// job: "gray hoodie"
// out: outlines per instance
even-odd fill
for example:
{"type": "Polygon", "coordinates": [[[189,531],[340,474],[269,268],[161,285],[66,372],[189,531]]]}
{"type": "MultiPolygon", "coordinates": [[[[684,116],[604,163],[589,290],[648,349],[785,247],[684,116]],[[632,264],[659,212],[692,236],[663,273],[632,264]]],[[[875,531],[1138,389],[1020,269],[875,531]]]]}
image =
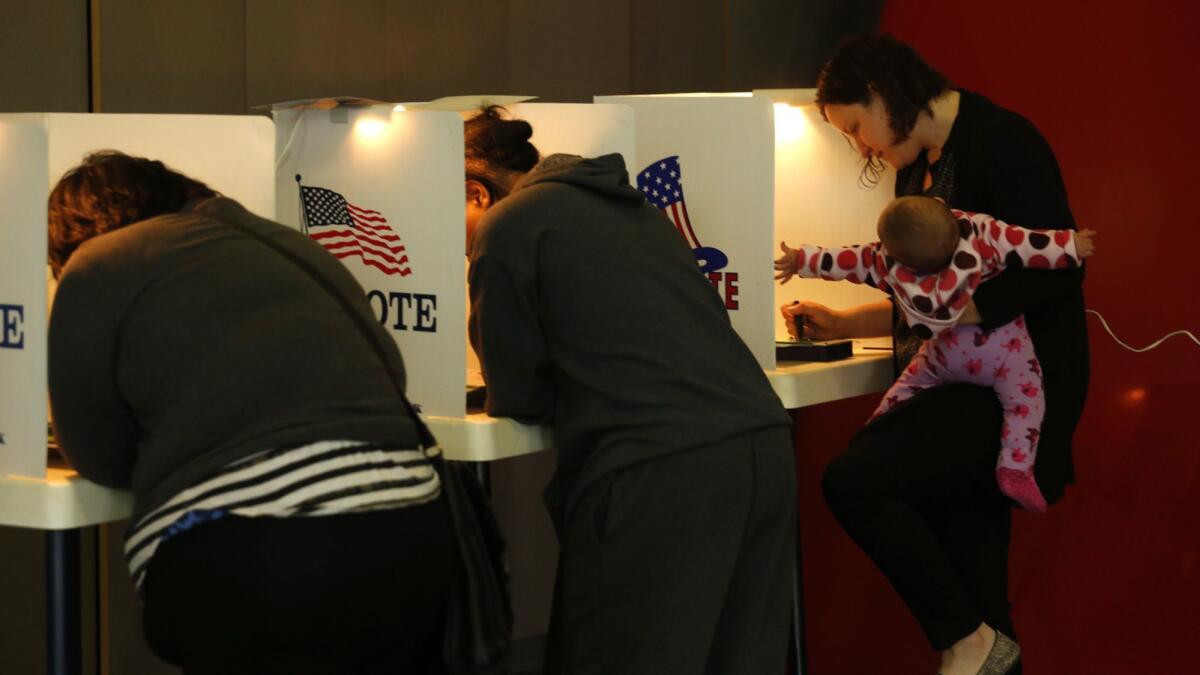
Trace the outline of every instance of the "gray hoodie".
{"type": "Polygon", "coordinates": [[[393,381],[404,382],[404,365],[394,342],[379,325],[358,283],[339,261],[303,234],[253,215],[231,199],[213,197],[179,213],[156,217],[98,236],[82,244],[62,271],[49,329],[49,387],[57,438],[65,455],[82,476],[104,485],[133,490],[137,517],[237,460],[279,446],[338,439],[376,441],[402,448],[417,446],[418,432],[393,381]],[[375,332],[388,363],[382,363],[360,330],[328,292],[292,262],[231,226],[235,223],[263,235],[306,262],[344,296],[375,332]]]}
{"type": "Polygon", "coordinates": [[[622,156],[613,154],[589,160],[560,154],[545,158],[483,217],[471,249],[470,285],[471,303],[470,337],[481,361],[488,388],[487,413],[554,427],[559,469],[546,495],[552,514],[561,524],[585,486],[603,473],[655,457],[712,444],[754,430],[790,424],[790,419],[753,356],[733,329],[721,299],[698,268],[695,258],[666,216],[629,184],[622,156]]]}

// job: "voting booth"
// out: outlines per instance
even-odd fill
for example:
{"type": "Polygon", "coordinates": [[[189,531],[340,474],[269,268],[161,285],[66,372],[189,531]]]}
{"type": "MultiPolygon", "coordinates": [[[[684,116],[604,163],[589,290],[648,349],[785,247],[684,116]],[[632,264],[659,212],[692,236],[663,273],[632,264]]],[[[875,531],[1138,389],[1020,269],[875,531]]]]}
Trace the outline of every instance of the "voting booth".
{"type": "Polygon", "coordinates": [[[631,182],[669,217],[696,256],[698,266],[723,301],[735,328],[764,369],[774,368],[771,250],[774,187],[773,182],[774,149],[771,102],[748,95],[691,95],[604,96],[594,99],[599,103],[621,103],[634,109],[638,163],[630,167],[631,182]]]}
{"type": "MultiPolygon", "coordinates": [[[[396,340],[405,359],[410,396],[428,415],[461,419],[465,413],[463,385],[478,368],[466,339],[466,313],[462,124],[488,97],[472,96],[421,104],[275,108],[274,121],[253,117],[162,115],[0,114],[1,217],[0,256],[5,272],[0,288],[0,471],[36,474],[45,466],[41,448],[45,410],[45,377],[45,351],[48,295],[44,262],[46,194],[58,177],[90,151],[109,148],[157,158],[244,203],[250,210],[300,229],[342,260],[361,283],[378,318],[396,340]]],[[[777,307],[801,298],[841,308],[883,297],[868,287],[798,279],[782,286],[774,283],[772,266],[780,242],[837,245],[873,241],[876,216],[891,196],[890,172],[872,191],[859,187],[860,158],[838,131],[822,119],[810,90],[766,90],[751,93],[598,97],[596,104],[547,104],[500,96],[511,116],[531,122],[534,143],[544,155],[562,152],[590,156],[616,152],[624,157],[634,185],[674,223],[729,312],[733,324],[764,368],[775,368],[774,341],[787,335],[777,307]]]]}
{"type": "Polygon", "coordinates": [[[544,155],[564,152],[589,156],[614,152],[633,157],[633,114],[626,106],[524,103],[526,96],[458,96],[430,102],[352,105],[331,101],[278,104],[273,110],[276,138],[276,214],[282,223],[301,229],[341,260],[363,286],[380,322],[397,341],[406,367],[408,397],[426,416],[460,418],[466,414],[464,388],[467,381],[478,381],[478,362],[468,345],[466,330],[467,315],[463,122],[488,101],[505,104],[512,118],[526,119],[534,129],[532,141],[544,155]]]}
{"type": "Polygon", "coordinates": [[[875,219],[892,194],[890,182],[867,192],[858,186],[859,156],[835,128],[824,121],[813,103],[814,90],[767,90],[722,94],[674,94],[595,97],[597,102],[618,102],[631,106],[635,114],[639,166],[636,185],[670,217],[695,253],[698,264],[724,302],[734,326],[765,370],[775,368],[775,341],[788,338],[778,306],[802,298],[839,308],[883,298],[875,289],[815,280],[793,280],[782,286],[773,281],[773,260],[780,254],[779,242],[831,245],[873,241],[875,219]]]}
{"type": "MultiPolygon", "coordinates": [[[[528,121],[534,130],[530,141],[538,150],[542,157],[559,153],[572,154],[584,157],[594,157],[612,153],[621,154],[631,175],[636,161],[636,149],[633,111],[629,106],[612,104],[571,104],[526,102],[516,101],[505,106],[511,118],[528,121]]],[[[483,384],[479,361],[473,350],[468,347],[468,380],[476,384],[483,384]]],[[[462,109],[463,116],[468,118],[478,110],[480,101],[476,100],[474,105],[462,109]]]]}
{"type": "MultiPolygon", "coordinates": [[[[895,172],[889,168],[874,188],[860,185],[862,160],[849,140],[823,118],[815,103],[816,89],[757,90],[754,96],[768,99],[773,103],[775,138],[775,240],[771,254],[778,257],[780,240],[795,248],[802,244],[836,247],[877,241],[876,225],[879,214],[893,197],[895,172]]],[[[786,284],[775,284],[773,304],[777,307],[796,300],[814,301],[838,309],[885,299],[883,293],[869,286],[812,279],[794,278],[786,284]]],[[[775,335],[781,340],[788,336],[781,313],[775,312],[775,335]]]]}
{"type": "Polygon", "coordinates": [[[65,171],[78,164],[87,153],[108,149],[158,159],[174,169],[195,178],[265,217],[274,217],[274,138],[269,119],[261,117],[186,115],[24,114],[0,114],[0,401],[0,473],[40,477],[45,476],[48,408],[46,351],[48,310],[51,289],[47,273],[47,200],[49,191],[65,171]]]}
{"type": "Polygon", "coordinates": [[[342,261],[363,287],[376,317],[400,347],[405,365],[407,396],[424,414],[459,418],[465,414],[465,295],[463,287],[465,256],[462,120],[456,113],[409,109],[391,104],[328,107],[277,106],[273,111],[278,154],[275,181],[276,214],[279,222],[298,228],[342,261]]]}
{"type": "MultiPolygon", "coordinates": [[[[346,107],[329,110],[278,108],[274,111],[280,152],[278,176],[278,205],[281,222],[298,224],[295,174],[303,175],[303,185],[310,185],[309,176],[338,181],[348,190],[366,191],[369,198],[401,215],[406,224],[403,238],[414,237],[406,253],[411,255],[419,240],[429,247],[420,254],[437,268],[426,266],[425,280],[435,275],[438,323],[436,334],[421,335],[400,330],[394,333],[408,369],[409,396],[431,416],[459,418],[465,414],[464,384],[482,385],[479,361],[467,342],[466,321],[469,310],[466,284],[463,122],[490,103],[504,106],[509,118],[527,120],[535,131],[530,140],[543,156],[559,153],[593,156],[620,152],[630,164],[635,150],[632,110],[622,105],[530,103],[530,97],[509,95],[463,95],[383,107],[346,107]],[[363,165],[366,157],[391,157],[391,161],[363,165]],[[368,139],[360,130],[364,123],[377,128],[368,139]],[[433,125],[432,120],[440,120],[446,127],[433,125]]],[[[383,294],[375,289],[386,282],[391,288],[387,293],[405,293],[416,286],[404,276],[380,274],[381,269],[364,269],[356,254],[343,259],[367,289],[375,309],[381,310],[383,294]]],[[[434,294],[427,280],[424,296],[434,294]]]]}

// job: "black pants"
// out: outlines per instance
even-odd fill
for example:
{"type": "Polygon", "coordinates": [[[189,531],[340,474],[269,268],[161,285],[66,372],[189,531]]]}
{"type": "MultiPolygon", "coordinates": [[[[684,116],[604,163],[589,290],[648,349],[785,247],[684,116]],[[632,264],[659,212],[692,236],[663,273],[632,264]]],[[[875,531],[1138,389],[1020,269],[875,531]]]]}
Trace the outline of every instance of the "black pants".
{"type": "Polygon", "coordinates": [[[840,524],[884,573],[919,622],[934,650],[943,650],[970,634],[983,622],[1014,637],[1007,587],[1011,516],[1010,504],[996,486],[995,467],[1000,447],[1001,417],[999,404],[990,389],[952,385],[925,392],[864,428],[826,470],[823,485],[826,500],[840,524]]]}
{"type": "Polygon", "coordinates": [[[735,675],[785,672],[790,619],[791,573],[796,548],[795,471],[790,431],[780,426],[717,444],[651,460],[607,475],[588,488],[562,536],[562,548],[545,670],[546,675],[735,675]]]}
{"type": "Polygon", "coordinates": [[[185,675],[232,674],[440,673],[441,639],[448,582],[456,561],[451,521],[444,499],[440,498],[426,505],[349,515],[288,518],[243,518],[231,516],[197,526],[164,542],[151,563],[145,585],[144,630],[152,650],[163,659],[183,667],[185,675]]]}

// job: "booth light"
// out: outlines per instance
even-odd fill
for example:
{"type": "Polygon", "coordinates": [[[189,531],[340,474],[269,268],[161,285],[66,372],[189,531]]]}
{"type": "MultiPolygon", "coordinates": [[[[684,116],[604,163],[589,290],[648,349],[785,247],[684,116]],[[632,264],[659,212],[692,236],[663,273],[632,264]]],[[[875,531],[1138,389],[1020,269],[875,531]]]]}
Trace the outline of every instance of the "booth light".
{"type": "Polygon", "coordinates": [[[394,106],[393,111],[398,112],[406,112],[407,108],[403,105],[401,104],[397,104],[399,105],[394,106]]]}
{"type": "Polygon", "coordinates": [[[784,103],[774,103],[776,142],[792,142],[798,140],[804,136],[807,129],[808,122],[804,112],[801,108],[784,103]]]}
{"type": "Polygon", "coordinates": [[[722,98],[748,98],[753,97],[753,92],[749,91],[743,92],[685,92],[668,94],[662,95],[669,97],[685,97],[722,98]]]}
{"type": "Polygon", "coordinates": [[[755,94],[751,91],[744,92],[689,92],[667,93],[645,94],[628,94],[623,96],[630,98],[750,98],[755,94]]]}
{"type": "Polygon", "coordinates": [[[361,117],[354,122],[354,132],[356,137],[365,140],[372,140],[377,138],[383,134],[388,125],[386,120],[373,117],[361,117]]]}

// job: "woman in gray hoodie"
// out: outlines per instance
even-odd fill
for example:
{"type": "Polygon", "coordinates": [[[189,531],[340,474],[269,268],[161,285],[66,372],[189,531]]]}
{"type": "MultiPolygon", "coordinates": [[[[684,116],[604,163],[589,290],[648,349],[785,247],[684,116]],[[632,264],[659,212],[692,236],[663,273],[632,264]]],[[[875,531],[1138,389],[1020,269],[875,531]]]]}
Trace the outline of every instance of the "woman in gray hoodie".
{"type": "Polygon", "coordinates": [[[472,343],[480,358],[487,387],[487,413],[554,427],[559,462],[545,498],[562,546],[545,672],[698,675],[782,672],[786,660],[792,566],[796,547],[794,468],[789,417],[751,353],[732,328],[726,310],[673,225],[630,184],[620,154],[589,159],[557,154],[540,160],[527,122],[503,119],[495,107],[466,122],[466,187],[472,343]]]}
{"type": "Polygon", "coordinates": [[[56,434],[64,455],[86,479],[134,492],[136,509],[124,542],[130,572],[144,602],[144,629],[151,648],[163,659],[182,666],[185,674],[439,672],[441,630],[456,547],[438,476],[422,449],[428,436],[404,399],[404,365],[394,342],[378,324],[358,283],[334,256],[297,231],[256,216],[201,183],[152,160],[108,152],[91,155],[64,176],[49,196],[50,261],[59,281],[49,331],[49,385],[56,434]]]}

